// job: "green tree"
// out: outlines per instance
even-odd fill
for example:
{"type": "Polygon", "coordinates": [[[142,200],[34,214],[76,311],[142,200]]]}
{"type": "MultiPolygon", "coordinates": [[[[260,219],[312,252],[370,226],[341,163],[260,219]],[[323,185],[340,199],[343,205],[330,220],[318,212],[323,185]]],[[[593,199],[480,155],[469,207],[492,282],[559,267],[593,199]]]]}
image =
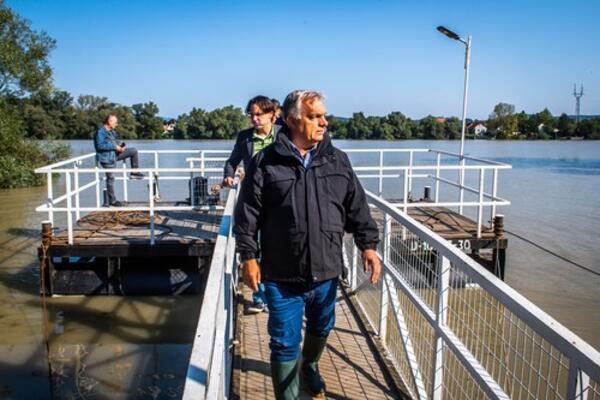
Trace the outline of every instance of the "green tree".
{"type": "Polygon", "coordinates": [[[424,139],[435,139],[439,140],[445,138],[445,130],[444,123],[439,121],[436,117],[429,115],[419,121],[419,129],[420,137],[424,139]]]}
{"type": "Polygon", "coordinates": [[[446,119],[445,124],[445,138],[450,139],[460,139],[462,132],[462,124],[461,120],[456,117],[451,117],[446,119]]]}
{"type": "MultiPolygon", "coordinates": [[[[43,184],[43,177],[34,173],[33,169],[67,154],[68,147],[45,144],[41,146],[36,142],[26,139],[23,132],[27,128],[23,119],[23,107],[28,102],[20,97],[26,94],[35,94],[50,89],[51,71],[47,58],[55,42],[44,33],[31,30],[29,23],[11,10],[4,2],[0,0],[0,188],[9,188],[43,184]]],[[[42,126],[49,127],[46,114],[36,110],[30,109],[42,126]]],[[[61,102],[65,97],[60,93],[55,100],[61,102]]]]}
{"type": "Polygon", "coordinates": [[[135,104],[132,107],[132,108],[137,124],[136,133],[137,131],[137,137],[141,139],[157,139],[162,135],[163,127],[163,122],[162,118],[158,117],[159,109],[157,105],[152,102],[135,104]]]}
{"type": "Polygon", "coordinates": [[[576,127],[576,122],[566,114],[564,112],[559,118],[557,124],[557,128],[559,131],[559,136],[565,138],[570,137],[575,135],[576,127]]]}
{"type": "Polygon", "coordinates": [[[348,122],[347,130],[348,128],[348,139],[363,139],[368,138],[371,132],[368,121],[362,112],[354,113],[348,122]]]}
{"type": "Polygon", "coordinates": [[[4,2],[0,0],[0,94],[20,96],[26,93],[31,93],[50,86],[52,72],[47,58],[55,45],[55,41],[44,32],[36,32],[31,29],[29,21],[22,18],[11,10],[4,2]]]}
{"type": "Polygon", "coordinates": [[[555,134],[554,130],[556,127],[556,122],[553,116],[549,110],[547,108],[535,114],[531,118],[533,123],[536,127],[538,133],[538,137],[542,139],[551,139],[555,138],[555,134]]]}
{"type": "Polygon", "coordinates": [[[348,134],[347,126],[347,122],[339,118],[332,115],[327,116],[328,126],[328,131],[334,138],[341,139],[346,139],[348,134]]]}
{"type": "Polygon", "coordinates": [[[410,139],[413,135],[413,125],[410,119],[408,118],[400,112],[392,112],[386,116],[387,123],[392,126],[393,130],[393,139],[410,139]]]}
{"type": "Polygon", "coordinates": [[[488,121],[488,128],[493,131],[498,139],[506,139],[512,136],[518,131],[518,118],[515,114],[515,109],[514,105],[506,103],[498,103],[494,108],[489,120],[488,121]]]}

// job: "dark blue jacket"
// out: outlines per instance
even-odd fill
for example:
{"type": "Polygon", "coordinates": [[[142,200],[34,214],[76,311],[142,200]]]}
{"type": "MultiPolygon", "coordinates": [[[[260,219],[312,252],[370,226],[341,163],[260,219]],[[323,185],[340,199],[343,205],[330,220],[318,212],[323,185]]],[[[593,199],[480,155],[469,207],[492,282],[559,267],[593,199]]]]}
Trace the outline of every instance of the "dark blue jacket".
{"type": "MultiPolygon", "coordinates": [[[[242,160],[246,169],[248,167],[253,156],[253,141],[254,127],[238,132],[236,142],[228,160],[226,161],[224,169],[224,177],[234,177],[237,166],[238,166],[242,160]]],[[[273,125],[274,138],[275,140],[281,127],[280,125],[273,125]]]]}
{"type": "Polygon", "coordinates": [[[109,131],[102,125],[97,131],[94,136],[94,145],[96,153],[96,160],[102,164],[116,164],[116,147],[119,143],[120,138],[119,137],[115,130],[109,131]]]}
{"type": "Polygon", "coordinates": [[[354,171],[346,154],[332,145],[329,135],[319,144],[309,168],[305,169],[301,162],[294,154],[285,127],[278,134],[276,141],[255,156],[250,163],[243,181],[234,216],[234,231],[237,241],[237,247],[242,259],[259,258],[257,237],[260,236],[260,258],[262,278],[266,281],[291,281],[318,282],[333,278],[341,274],[343,265],[342,252],[342,243],[344,232],[351,232],[359,249],[375,249],[379,239],[378,228],[371,216],[364,191],[354,171]]]}

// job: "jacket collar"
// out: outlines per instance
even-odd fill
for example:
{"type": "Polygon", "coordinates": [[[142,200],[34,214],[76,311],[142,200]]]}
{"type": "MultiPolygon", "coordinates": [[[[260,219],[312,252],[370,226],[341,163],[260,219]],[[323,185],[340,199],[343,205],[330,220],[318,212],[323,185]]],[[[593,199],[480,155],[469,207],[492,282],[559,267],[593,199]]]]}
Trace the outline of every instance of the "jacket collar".
{"type": "MultiPolygon", "coordinates": [[[[279,131],[274,144],[274,151],[281,156],[286,157],[290,157],[296,159],[292,149],[292,145],[288,128],[284,125],[279,131]]],[[[312,166],[320,165],[323,161],[323,157],[334,153],[334,148],[329,133],[326,132],[322,141],[318,145],[315,153],[313,157],[312,166]]]]}

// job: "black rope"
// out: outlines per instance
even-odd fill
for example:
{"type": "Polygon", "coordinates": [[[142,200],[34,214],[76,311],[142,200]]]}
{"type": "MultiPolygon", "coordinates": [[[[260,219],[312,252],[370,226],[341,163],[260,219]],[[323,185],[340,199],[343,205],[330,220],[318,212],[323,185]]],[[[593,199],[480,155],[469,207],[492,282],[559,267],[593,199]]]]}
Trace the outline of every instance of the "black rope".
{"type": "Polygon", "coordinates": [[[591,268],[580,264],[571,260],[552,251],[533,241],[513,232],[506,230],[503,231],[522,240],[560,259],[577,267],[593,274],[600,277],[600,272],[595,271],[591,268]]]}

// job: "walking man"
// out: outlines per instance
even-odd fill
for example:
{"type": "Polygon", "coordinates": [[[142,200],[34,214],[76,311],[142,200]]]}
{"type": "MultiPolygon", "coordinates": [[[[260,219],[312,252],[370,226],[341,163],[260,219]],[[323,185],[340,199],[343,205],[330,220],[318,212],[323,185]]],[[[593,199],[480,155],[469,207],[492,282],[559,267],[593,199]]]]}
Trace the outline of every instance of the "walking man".
{"type": "Polygon", "coordinates": [[[323,95],[313,91],[294,91],[287,96],[282,107],[285,124],[273,144],[267,147],[252,160],[242,183],[240,198],[236,208],[234,232],[237,239],[237,248],[243,262],[243,277],[247,285],[254,290],[263,281],[269,308],[268,331],[270,336],[271,372],[276,399],[296,399],[299,393],[299,372],[313,395],[324,397],[325,383],[319,374],[318,362],[335,321],[335,306],[338,278],[342,271],[342,239],[345,231],[353,234],[355,243],[361,251],[365,272],[371,271],[371,283],[377,283],[380,272],[380,262],[375,249],[378,242],[378,229],[370,214],[364,191],[353,170],[346,154],[333,146],[327,132],[326,110],[323,95]],[[303,316],[306,316],[306,329],[302,351],[302,359],[299,363],[303,316]],[[257,242],[260,232],[260,248],[257,242]]]}
{"type": "MultiPolygon", "coordinates": [[[[139,166],[137,149],[133,148],[126,148],[124,143],[122,143],[115,129],[118,125],[118,118],[113,114],[109,114],[104,121],[103,125],[99,128],[94,136],[94,145],[96,152],[96,161],[105,169],[111,169],[116,167],[117,161],[121,161],[129,158],[130,162],[131,168],[135,169],[139,166]]],[[[114,174],[110,172],[106,172],[106,186],[108,197],[108,205],[118,207],[124,204],[116,199],[114,191],[114,174]]],[[[143,179],[143,174],[139,172],[132,172],[129,176],[133,179],[143,179]]]]}
{"type": "MultiPolygon", "coordinates": [[[[249,117],[252,124],[251,128],[242,131],[238,133],[236,142],[229,158],[225,163],[223,185],[232,187],[236,168],[242,160],[245,168],[247,168],[253,156],[272,143],[281,127],[280,125],[275,125],[274,123],[279,105],[276,100],[260,95],[251,99],[248,103],[246,109],[246,113],[249,117]]],[[[259,313],[267,310],[263,284],[259,282],[258,289],[253,294],[253,304],[246,310],[251,313],[259,313]]]]}

